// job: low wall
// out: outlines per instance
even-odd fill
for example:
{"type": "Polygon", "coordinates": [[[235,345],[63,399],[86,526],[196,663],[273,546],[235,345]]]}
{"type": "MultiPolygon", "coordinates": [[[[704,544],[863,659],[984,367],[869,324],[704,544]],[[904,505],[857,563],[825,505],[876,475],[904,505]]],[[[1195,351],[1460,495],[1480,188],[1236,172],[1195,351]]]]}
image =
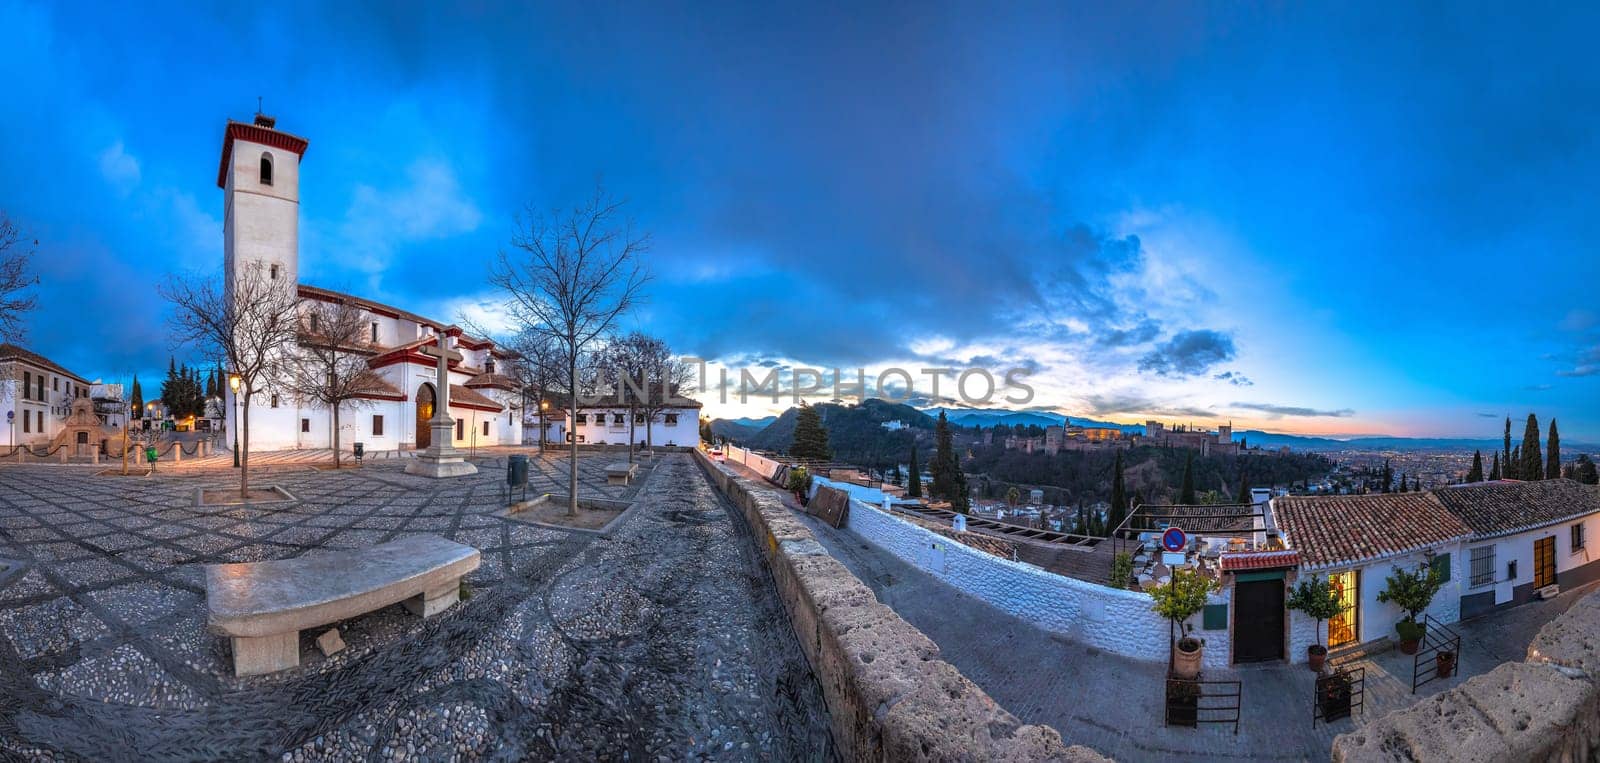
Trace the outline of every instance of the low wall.
{"type": "Polygon", "coordinates": [[[747,468],[765,478],[770,477],[781,463],[748,450],[731,445],[724,445],[724,456],[725,460],[743,465],[747,468]]]}
{"type": "Polygon", "coordinates": [[[715,484],[743,512],[766,559],[801,646],[820,684],[831,718],[834,739],[844,759],[856,761],[905,760],[1047,760],[1096,761],[1107,760],[1088,748],[1065,745],[1055,729],[1022,723],[940,657],[938,646],[876,599],[872,591],[822,548],[808,528],[790,513],[777,489],[740,476],[697,453],[695,457],[715,484]]]}
{"type": "MultiPolygon", "coordinates": [[[[886,514],[881,508],[853,501],[846,527],[855,534],[958,589],[979,598],[1001,610],[1080,643],[1128,657],[1164,663],[1168,659],[1170,624],[1152,610],[1153,599],[1145,593],[1107,587],[1051,573],[1029,564],[1008,560],[947,539],[902,517],[886,514]]],[[[1202,664],[1215,668],[1227,668],[1229,656],[1228,630],[1200,631],[1198,615],[1193,622],[1196,636],[1208,640],[1202,664]]],[[[1213,599],[1219,603],[1227,600],[1220,594],[1213,599]]]]}
{"type": "Polygon", "coordinates": [[[1530,645],[1525,662],[1510,662],[1410,706],[1376,718],[1358,730],[1336,737],[1332,751],[1333,761],[1459,760],[1588,761],[1600,757],[1600,594],[1591,593],[1541,629],[1530,645]]]}

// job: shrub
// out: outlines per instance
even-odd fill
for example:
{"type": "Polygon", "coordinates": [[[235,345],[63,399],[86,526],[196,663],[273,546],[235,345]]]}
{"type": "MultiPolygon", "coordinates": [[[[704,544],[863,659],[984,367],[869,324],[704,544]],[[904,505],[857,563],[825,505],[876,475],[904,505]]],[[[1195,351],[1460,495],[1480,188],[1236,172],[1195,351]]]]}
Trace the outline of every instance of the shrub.
{"type": "Polygon", "coordinates": [[[1131,553],[1122,552],[1115,555],[1111,572],[1111,587],[1123,589],[1128,588],[1132,578],[1133,566],[1131,553]]]}
{"type": "Polygon", "coordinates": [[[1219,587],[1217,582],[1192,570],[1184,569],[1174,569],[1169,582],[1161,585],[1150,591],[1153,601],[1152,609],[1163,617],[1177,624],[1184,634],[1180,647],[1186,642],[1192,643],[1187,650],[1192,650],[1199,643],[1190,636],[1191,626],[1187,621],[1206,606],[1208,595],[1219,587]]]}
{"type": "Polygon", "coordinates": [[[1386,587],[1377,597],[1380,602],[1395,604],[1407,613],[1403,622],[1415,623],[1422,612],[1427,609],[1433,599],[1443,585],[1442,575],[1429,564],[1420,564],[1416,570],[1410,572],[1398,567],[1386,578],[1386,587]]]}
{"type": "Polygon", "coordinates": [[[1320,646],[1322,639],[1321,623],[1339,614],[1344,607],[1326,577],[1314,576],[1307,579],[1302,579],[1285,603],[1288,609],[1301,611],[1316,621],[1317,641],[1320,646]]]}

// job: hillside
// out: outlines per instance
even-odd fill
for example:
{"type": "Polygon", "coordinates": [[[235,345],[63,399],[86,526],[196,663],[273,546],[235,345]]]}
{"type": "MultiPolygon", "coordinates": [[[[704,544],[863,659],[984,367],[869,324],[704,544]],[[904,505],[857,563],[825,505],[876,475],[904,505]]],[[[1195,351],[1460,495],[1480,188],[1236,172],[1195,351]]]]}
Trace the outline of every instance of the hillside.
{"type": "MultiPolygon", "coordinates": [[[[931,442],[935,419],[909,406],[875,399],[869,399],[858,405],[820,403],[815,406],[829,435],[829,442],[836,460],[865,465],[886,464],[908,458],[911,444],[914,438],[931,442]],[[882,423],[896,420],[906,424],[908,429],[893,431],[883,428],[882,423]]],[[[750,437],[736,441],[758,449],[781,453],[786,452],[792,442],[797,408],[791,408],[762,430],[750,437]]]]}

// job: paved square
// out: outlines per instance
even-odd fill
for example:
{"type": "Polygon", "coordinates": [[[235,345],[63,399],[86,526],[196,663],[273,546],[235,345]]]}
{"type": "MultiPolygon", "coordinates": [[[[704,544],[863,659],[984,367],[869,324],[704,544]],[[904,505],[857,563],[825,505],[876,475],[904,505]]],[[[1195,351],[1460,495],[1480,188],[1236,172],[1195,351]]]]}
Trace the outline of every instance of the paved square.
{"type": "MultiPolygon", "coordinates": [[[[480,474],[443,482],[405,475],[398,460],[340,472],[282,471],[258,479],[288,489],[298,500],[251,507],[198,507],[195,490],[236,484],[231,471],[176,472],[147,478],[98,476],[89,467],[0,466],[0,757],[409,760],[556,758],[677,759],[700,756],[818,759],[833,755],[819,690],[795,642],[746,529],[686,455],[668,455],[632,486],[606,486],[603,467],[616,456],[580,457],[581,495],[638,502],[639,506],[610,539],[537,527],[503,518],[505,456],[478,459],[480,474]],[[443,615],[423,622],[398,605],[337,624],[349,648],[328,658],[313,647],[320,630],[301,633],[302,666],[270,677],[234,678],[228,642],[205,629],[204,564],[286,558],[327,549],[357,549],[418,532],[434,533],[481,549],[483,565],[466,579],[473,596],[443,615]]],[[[534,457],[529,491],[564,492],[565,458],[534,457]]]]}

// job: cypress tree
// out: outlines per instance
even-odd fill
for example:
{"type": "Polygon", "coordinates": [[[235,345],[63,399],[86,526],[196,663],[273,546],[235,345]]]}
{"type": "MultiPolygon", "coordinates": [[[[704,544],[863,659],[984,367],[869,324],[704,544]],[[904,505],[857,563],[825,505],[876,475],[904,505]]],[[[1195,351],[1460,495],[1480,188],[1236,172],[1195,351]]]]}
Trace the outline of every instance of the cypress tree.
{"type": "Polygon", "coordinates": [[[1545,464],[1540,452],[1540,446],[1541,432],[1535,415],[1531,412],[1528,416],[1521,448],[1522,459],[1519,469],[1522,480],[1536,481],[1543,478],[1545,464]]]}
{"type": "Polygon", "coordinates": [[[1124,470],[1122,452],[1118,449],[1115,456],[1113,478],[1111,491],[1110,512],[1107,524],[1113,529],[1120,525],[1127,515],[1128,509],[1128,504],[1124,481],[1124,470]]]}
{"type": "Polygon", "coordinates": [[[1513,448],[1510,459],[1507,464],[1506,469],[1508,479],[1517,480],[1521,479],[1521,446],[1519,445],[1513,448]]]}
{"type": "Polygon", "coordinates": [[[1559,437],[1556,420],[1552,418],[1549,429],[1546,458],[1545,479],[1557,479],[1561,477],[1560,471],[1561,466],[1559,437]]]}
{"type": "Polygon", "coordinates": [[[141,387],[136,374],[135,373],[131,387],[131,397],[132,415],[134,419],[143,419],[144,402],[141,387]]]}
{"type": "Polygon", "coordinates": [[[827,432],[816,409],[802,401],[798,410],[793,438],[788,454],[798,458],[826,461],[831,459],[827,432]]]}
{"type": "Polygon", "coordinates": [[[910,453],[907,494],[908,497],[916,498],[920,498],[922,494],[921,471],[918,463],[916,445],[913,440],[910,453]]]}
{"type": "Polygon", "coordinates": [[[1497,451],[1494,455],[1492,468],[1489,477],[1490,481],[1497,481],[1502,479],[1501,468],[1500,455],[1497,451]]]}
{"type": "Polygon", "coordinates": [[[933,498],[951,499],[957,489],[957,478],[959,471],[958,461],[954,451],[951,430],[945,414],[941,409],[936,425],[936,453],[930,469],[932,478],[931,493],[933,498]]]}
{"type": "Polygon", "coordinates": [[[1191,449],[1188,454],[1181,484],[1179,503],[1183,505],[1193,505],[1197,504],[1193,474],[1193,452],[1191,449]]]}
{"type": "Polygon", "coordinates": [[[1483,463],[1481,457],[1481,451],[1475,451],[1473,463],[1466,477],[1466,482],[1470,483],[1474,483],[1483,481],[1483,463]]]}
{"type": "Polygon", "coordinates": [[[1242,504],[1247,504],[1251,503],[1250,484],[1247,471],[1241,467],[1240,474],[1240,481],[1238,491],[1237,503],[1242,504]]]}
{"type": "Polygon", "coordinates": [[[1391,492],[1391,487],[1393,483],[1393,474],[1390,461],[1386,458],[1382,472],[1382,483],[1381,492],[1386,493],[1391,492]]]}
{"type": "Polygon", "coordinates": [[[1600,482],[1600,470],[1587,454],[1581,454],[1573,467],[1573,479],[1583,484],[1594,485],[1600,482]]]}
{"type": "Polygon", "coordinates": [[[1505,418],[1503,441],[1502,474],[1506,478],[1515,480],[1516,462],[1513,458],[1511,439],[1511,421],[1509,416],[1505,418]]]}
{"type": "Polygon", "coordinates": [[[968,481],[964,473],[957,469],[955,475],[953,491],[950,500],[954,512],[967,515],[970,511],[970,489],[968,481]]]}

